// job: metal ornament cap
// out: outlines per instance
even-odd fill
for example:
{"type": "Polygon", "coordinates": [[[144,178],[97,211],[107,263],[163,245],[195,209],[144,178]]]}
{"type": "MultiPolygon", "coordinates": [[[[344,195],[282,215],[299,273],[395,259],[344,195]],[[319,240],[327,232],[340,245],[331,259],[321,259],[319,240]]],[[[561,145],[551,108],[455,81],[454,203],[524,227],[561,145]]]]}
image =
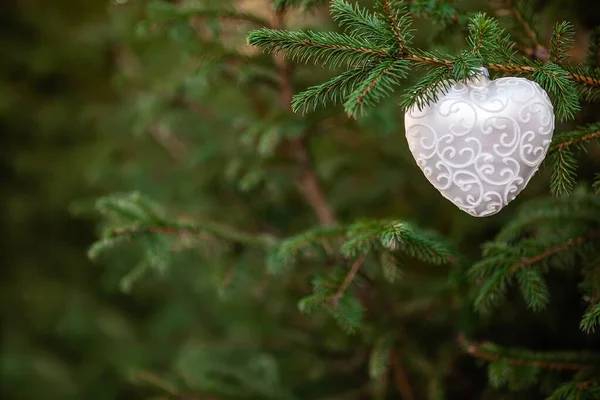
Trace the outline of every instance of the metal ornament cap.
{"type": "Polygon", "coordinates": [[[536,83],[525,78],[509,77],[490,80],[486,68],[481,68],[478,74],[463,82],[452,81],[450,89],[438,97],[438,101],[420,109],[415,106],[405,113],[406,136],[410,151],[429,182],[460,209],[476,217],[490,216],[497,213],[517,196],[526,186],[544,159],[551,141],[555,125],[555,118],[552,104],[546,92],[536,83]]]}

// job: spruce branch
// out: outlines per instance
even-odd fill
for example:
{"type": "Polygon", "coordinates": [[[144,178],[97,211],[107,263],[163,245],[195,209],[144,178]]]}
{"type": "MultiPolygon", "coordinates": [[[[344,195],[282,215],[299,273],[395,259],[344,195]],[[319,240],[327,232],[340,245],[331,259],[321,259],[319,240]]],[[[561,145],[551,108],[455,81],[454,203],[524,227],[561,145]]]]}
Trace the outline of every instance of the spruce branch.
{"type": "Polygon", "coordinates": [[[393,86],[398,85],[400,80],[407,76],[408,64],[407,60],[397,60],[389,59],[382,61],[379,65],[372,69],[369,74],[348,97],[344,105],[344,109],[348,115],[355,118],[363,113],[366,107],[370,107],[377,103],[380,99],[390,94],[393,90],[393,86]]]}
{"type": "Polygon", "coordinates": [[[339,102],[343,102],[355,89],[361,82],[364,82],[373,70],[373,66],[363,66],[349,70],[321,84],[310,87],[304,91],[293,96],[292,105],[293,112],[304,111],[302,112],[314,111],[320,103],[323,107],[328,101],[335,105],[339,102]]]}
{"type": "Polygon", "coordinates": [[[589,308],[584,315],[580,323],[580,327],[584,332],[589,333],[594,333],[596,326],[600,326],[600,302],[599,302],[589,307],[589,308]]]}
{"type": "Polygon", "coordinates": [[[401,57],[403,57],[407,54],[406,43],[405,39],[401,33],[400,26],[405,30],[410,24],[410,20],[406,19],[402,19],[398,20],[396,11],[392,9],[389,0],[381,0],[381,5],[386,16],[388,20],[388,23],[391,28],[396,41],[399,48],[401,57]]]}
{"type": "Polygon", "coordinates": [[[600,65],[600,27],[596,27],[591,33],[588,45],[586,61],[587,66],[591,68],[598,68],[600,65]]]}
{"type": "Polygon", "coordinates": [[[332,0],[330,9],[333,20],[346,29],[346,32],[354,36],[360,36],[367,39],[375,41],[379,41],[382,36],[385,36],[386,27],[383,21],[376,15],[367,11],[366,9],[360,7],[358,3],[351,4],[343,0],[332,0]]]}
{"type": "Polygon", "coordinates": [[[548,54],[548,50],[540,43],[538,32],[533,28],[532,13],[524,7],[521,1],[517,0],[503,0],[504,6],[513,16],[517,22],[523,29],[526,35],[531,41],[534,47],[536,53],[548,54]]]}
{"type": "Polygon", "coordinates": [[[459,345],[463,348],[466,353],[474,357],[488,361],[506,360],[510,365],[517,366],[528,365],[536,368],[554,370],[565,370],[578,371],[597,366],[600,361],[600,356],[589,353],[563,352],[534,352],[522,349],[507,349],[490,342],[479,343],[473,342],[467,339],[463,335],[459,335],[458,340],[459,345]]]}
{"type": "Polygon", "coordinates": [[[347,64],[351,69],[323,84],[314,86],[295,97],[294,110],[314,110],[317,103],[346,101],[345,110],[349,116],[356,117],[363,112],[363,108],[373,105],[392,91],[409,72],[403,60],[414,64],[435,66],[444,70],[434,73],[430,72],[421,83],[409,90],[402,102],[405,109],[415,106],[421,107],[435,100],[448,81],[459,81],[469,77],[480,67],[506,75],[526,76],[540,84],[551,96],[559,119],[572,118],[579,109],[579,95],[589,98],[600,97],[600,73],[588,69],[561,64],[566,58],[572,26],[568,23],[558,24],[553,37],[553,62],[528,61],[516,56],[515,45],[494,20],[480,13],[471,16],[469,24],[469,40],[471,51],[452,56],[427,53],[410,47],[410,17],[403,9],[398,10],[387,0],[379,2],[381,17],[340,0],[335,0],[331,9],[335,20],[346,27],[348,34],[329,32],[297,31],[279,31],[275,29],[264,29],[251,32],[248,37],[249,44],[261,47],[266,51],[274,53],[282,52],[291,60],[321,62],[332,67],[347,64]],[[359,78],[365,79],[360,87],[359,78]]]}
{"type": "Polygon", "coordinates": [[[112,239],[120,237],[127,237],[134,238],[147,235],[186,236],[187,235],[199,235],[209,233],[230,241],[254,245],[261,247],[269,247],[274,244],[276,239],[270,235],[262,234],[249,234],[237,231],[224,225],[213,223],[205,223],[200,225],[192,224],[179,224],[160,226],[147,226],[137,225],[125,227],[120,227],[110,230],[106,233],[106,237],[112,239]]]}
{"type": "Polygon", "coordinates": [[[596,400],[600,395],[600,376],[593,376],[593,377],[580,381],[574,381],[563,384],[548,397],[548,400],[596,400]]]}
{"type": "Polygon", "coordinates": [[[567,52],[573,47],[574,39],[573,41],[574,29],[572,24],[564,20],[562,23],[557,23],[554,28],[551,40],[550,57],[550,61],[556,64],[560,64],[566,61],[568,57],[567,52]]]}
{"type": "Polygon", "coordinates": [[[560,151],[557,151],[550,154],[549,160],[553,165],[553,169],[550,184],[550,190],[553,195],[568,195],[573,191],[575,184],[577,161],[572,151],[567,148],[565,148],[560,151]]]}
{"type": "Polygon", "coordinates": [[[594,123],[587,126],[583,126],[573,131],[555,136],[549,150],[550,153],[557,151],[560,152],[565,150],[575,145],[577,147],[587,142],[600,141],[600,123],[594,123]]]}
{"type": "Polygon", "coordinates": [[[513,274],[518,271],[537,263],[549,257],[569,249],[572,247],[600,237],[600,231],[595,231],[589,234],[575,238],[570,239],[563,243],[557,246],[549,248],[534,256],[530,257],[524,258],[518,263],[509,269],[508,274],[513,274]]]}
{"type": "Polygon", "coordinates": [[[481,311],[487,311],[500,300],[515,277],[519,279],[523,295],[531,309],[541,309],[548,301],[547,288],[539,275],[527,273],[523,274],[524,270],[538,264],[546,265],[549,258],[582,246],[600,237],[600,231],[592,231],[586,235],[570,239],[560,244],[546,248],[534,240],[524,240],[517,246],[500,246],[495,254],[493,253],[474,265],[469,272],[470,276],[475,279],[484,279],[483,283],[475,300],[475,308],[481,311]]]}
{"type": "MultiPolygon", "coordinates": [[[[293,152],[296,159],[302,170],[297,185],[300,191],[317,216],[321,225],[326,226],[332,226],[336,224],[336,217],[333,210],[329,204],[322,189],[317,176],[312,167],[311,162],[306,146],[306,136],[301,136],[289,140],[289,144],[293,152]]],[[[280,76],[280,99],[281,107],[292,113],[293,90],[292,73],[292,65],[283,57],[278,58],[275,53],[274,57],[277,64],[280,76]]],[[[285,15],[285,8],[281,7],[276,10],[273,26],[275,31],[284,27],[283,26],[285,15]]]]}
{"type": "Polygon", "coordinates": [[[238,22],[243,22],[253,24],[262,27],[267,27],[270,25],[268,21],[253,14],[245,13],[230,9],[207,9],[199,6],[186,3],[182,5],[178,5],[161,2],[151,2],[147,8],[147,17],[153,22],[169,22],[177,20],[183,20],[191,18],[216,18],[238,22]]]}
{"type": "Polygon", "coordinates": [[[248,36],[248,44],[255,46],[262,47],[265,51],[276,54],[282,52],[289,58],[296,61],[307,62],[311,61],[315,63],[319,62],[333,68],[346,64],[351,67],[355,67],[371,63],[389,55],[389,51],[365,39],[334,32],[290,31],[263,28],[257,31],[252,31],[248,36]]]}

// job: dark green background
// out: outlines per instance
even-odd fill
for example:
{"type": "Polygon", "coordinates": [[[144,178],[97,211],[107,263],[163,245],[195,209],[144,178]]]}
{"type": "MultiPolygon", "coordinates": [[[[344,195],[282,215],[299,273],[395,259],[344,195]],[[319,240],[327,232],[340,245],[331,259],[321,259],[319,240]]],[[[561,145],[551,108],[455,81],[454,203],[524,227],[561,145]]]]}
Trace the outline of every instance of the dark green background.
{"type": "MultiPolygon", "coordinates": [[[[2,353],[0,359],[1,397],[9,399],[56,399],[61,398],[98,399],[135,398],[140,393],[125,380],[129,362],[144,358],[143,352],[153,351],[152,342],[134,346],[135,341],[143,340],[145,317],[155,309],[159,300],[137,299],[122,294],[107,277],[102,264],[93,264],[86,258],[86,249],[95,238],[95,221],[89,217],[74,218],[69,211],[72,202],[121,189],[108,176],[98,180],[90,164],[104,143],[95,123],[86,117],[90,105],[111,102],[114,97],[111,78],[114,68],[114,45],[118,40],[107,26],[106,3],[100,0],[74,1],[4,1],[0,8],[0,197],[2,217],[2,275],[0,292],[2,300],[2,353]]],[[[576,18],[578,27],[589,28],[600,22],[600,6],[594,0],[580,1],[560,0],[552,3],[551,14],[576,18]]],[[[593,109],[585,112],[592,118],[597,114],[593,109]]],[[[576,324],[576,314],[570,323],[576,324]]]]}

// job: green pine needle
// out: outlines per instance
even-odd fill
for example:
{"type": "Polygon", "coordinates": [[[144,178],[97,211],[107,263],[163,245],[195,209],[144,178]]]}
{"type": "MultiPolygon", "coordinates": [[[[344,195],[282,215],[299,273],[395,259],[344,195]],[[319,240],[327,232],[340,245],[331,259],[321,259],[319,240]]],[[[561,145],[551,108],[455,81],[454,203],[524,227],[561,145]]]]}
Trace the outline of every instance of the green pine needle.
{"type": "Polygon", "coordinates": [[[580,327],[584,332],[589,333],[594,333],[597,326],[600,326],[600,302],[590,307],[586,312],[581,320],[580,327]]]}

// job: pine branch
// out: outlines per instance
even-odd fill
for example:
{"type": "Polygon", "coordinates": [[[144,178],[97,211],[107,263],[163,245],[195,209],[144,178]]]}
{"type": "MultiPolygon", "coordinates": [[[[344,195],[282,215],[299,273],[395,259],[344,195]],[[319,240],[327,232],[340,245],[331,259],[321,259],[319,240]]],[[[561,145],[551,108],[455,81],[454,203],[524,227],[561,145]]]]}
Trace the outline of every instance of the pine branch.
{"type": "Polygon", "coordinates": [[[460,334],[458,341],[461,347],[471,356],[488,361],[506,360],[511,365],[517,366],[526,365],[541,369],[578,371],[598,365],[600,360],[600,356],[587,353],[563,352],[543,353],[524,350],[511,350],[502,348],[492,343],[475,343],[468,340],[460,334]]]}

